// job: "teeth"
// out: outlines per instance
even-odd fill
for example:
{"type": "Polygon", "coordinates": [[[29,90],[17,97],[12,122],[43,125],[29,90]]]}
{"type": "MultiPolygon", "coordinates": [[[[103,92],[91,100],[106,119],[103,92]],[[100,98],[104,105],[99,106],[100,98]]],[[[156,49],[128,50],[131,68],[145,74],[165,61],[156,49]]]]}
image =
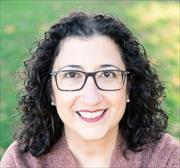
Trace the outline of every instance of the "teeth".
{"type": "Polygon", "coordinates": [[[95,118],[100,116],[100,114],[101,116],[104,111],[100,111],[98,112],[92,112],[94,113],[86,112],[79,112],[82,117],[90,119],[91,118],[95,118]]]}

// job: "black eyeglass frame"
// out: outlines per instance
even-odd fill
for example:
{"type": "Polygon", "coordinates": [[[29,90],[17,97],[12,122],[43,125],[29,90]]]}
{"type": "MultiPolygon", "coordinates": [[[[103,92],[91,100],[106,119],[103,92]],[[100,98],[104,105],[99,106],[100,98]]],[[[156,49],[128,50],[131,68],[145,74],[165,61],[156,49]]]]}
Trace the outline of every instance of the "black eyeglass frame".
{"type": "Polygon", "coordinates": [[[60,70],[54,71],[49,74],[52,76],[54,76],[57,88],[61,91],[78,91],[82,89],[83,89],[84,85],[85,85],[88,78],[89,77],[91,76],[93,79],[95,83],[95,84],[99,90],[106,91],[117,91],[122,89],[124,85],[126,76],[131,72],[127,71],[119,70],[111,69],[107,69],[109,70],[104,70],[93,72],[86,72],[78,70],[60,70]],[[57,81],[57,74],[60,72],[68,72],[68,71],[72,72],[72,71],[76,72],[80,72],[84,74],[85,75],[85,79],[83,84],[79,89],[75,89],[71,90],[60,89],[57,81]],[[122,87],[118,89],[103,89],[98,86],[97,82],[95,77],[97,73],[101,72],[105,72],[108,71],[106,72],[111,71],[117,71],[122,73],[123,83],[122,82],[122,87]]]}

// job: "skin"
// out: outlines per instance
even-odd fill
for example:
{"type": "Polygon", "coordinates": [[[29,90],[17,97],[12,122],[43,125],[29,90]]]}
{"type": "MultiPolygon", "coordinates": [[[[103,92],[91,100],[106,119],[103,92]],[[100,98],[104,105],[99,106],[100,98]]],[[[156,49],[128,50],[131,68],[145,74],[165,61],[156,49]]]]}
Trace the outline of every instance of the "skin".
{"type": "MultiPolygon", "coordinates": [[[[93,78],[89,77],[83,89],[79,91],[69,92],[58,90],[54,78],[52,81],[53,92],[52,96],[52,100],[55,104],[59,115],[64,124],[65,134],[69,148],[78,160],[81,166],[107,166],[110,164],[111,156],[117,140],[119,123],[125,111],[128,96],[127,89],[127,80],[122,89],[118,91],[103,91],[98,89],[95,84],[93,78]],[[100,109],[108,109],[102,119],[96,122],[90,123],[82,120],[75,111],[84,110],[97,110],[100,109]]],[[[105,64],[110,64],[117,67],[122,70],[126,70],[125,65],[122,60],[120,51],[117,45],[108,36],[96,35],[88,38],[70,37],[63,40],[60,47],[60,51],[54,62],[53,71],[55,71],[67,65],[77,65],[82,68],[73,68],[67,67],[63,69],[81,70],[87,72],[91,72],[108,69],[109,68],[99,68],[105,64]]]]}

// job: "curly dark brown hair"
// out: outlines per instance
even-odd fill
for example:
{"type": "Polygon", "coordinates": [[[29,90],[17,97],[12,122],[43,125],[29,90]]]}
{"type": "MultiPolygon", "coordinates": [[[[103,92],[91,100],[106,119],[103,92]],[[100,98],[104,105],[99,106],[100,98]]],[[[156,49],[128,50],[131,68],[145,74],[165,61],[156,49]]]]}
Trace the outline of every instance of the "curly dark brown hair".
{"type": "Polygon", "coordinates": [[[161,106],[161,101],[164,96],[164,85],[159,79],[155,71],[151,66],[144,48],[125,25],[118,19],[114,17],[100,14],[89,14],[82,12],[75,12],[62,19],[51,27],[49,31],[45,33],[44,38],[38,42],[35,51],[33,51],[32,56],[29,60],[25,61],[25,73],[26,77],[24,85],[25,85],[25,92],[23,96],[21,96],[18,105],[18,109],[23,112],[22,119],[23,127],[17,139],[20,151],[25,152],[29,151],[33,156],[38,156],[48,152],[53,145],[58,141],[62,134],[63,128],[63,123],[58,115],[55,107],[51,105],[51,97],[50,97],[52,90],[50,73],[52,69],[53,63],[60,50],[61,41],[67,37],[76,36],[87,38],[96,35],[104,35],[110,37],[117,45],[123,53],[123,60],[127,70],[131,73],[128,76],[128,82],[130,83],[129,94],[130,101],[127,105],[124,116],[120,122],[119,127],[126,142],[128,149],[135,151],[143,150],[141,149],[145,144],[157,142],[161,137],[167,126],[168,117],[162,109],[161,106]]]}

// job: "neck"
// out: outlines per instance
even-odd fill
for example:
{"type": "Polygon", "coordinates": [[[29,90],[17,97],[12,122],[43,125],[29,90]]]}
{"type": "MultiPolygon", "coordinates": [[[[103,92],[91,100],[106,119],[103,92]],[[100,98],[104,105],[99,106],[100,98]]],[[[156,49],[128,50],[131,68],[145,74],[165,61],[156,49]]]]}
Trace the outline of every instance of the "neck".
{"type": "Polygon", "coordinates": [[[96,164],[98,159],[103,162],[103,161],[110,162],[113,151],[115,147],[117,141],[118,131],[118,126],[116,126],[110,130],[103,138],[96,140],[87,140],[85,139],[75,132],[71,130],[70,132],[67,127],[66,129],[65,127],[65,134],[67,141],[69,147],[71,151],[78,161],[81,163],[84,161],[87,163],[89,162],[93,162],[93,159],[96,164]]]}

